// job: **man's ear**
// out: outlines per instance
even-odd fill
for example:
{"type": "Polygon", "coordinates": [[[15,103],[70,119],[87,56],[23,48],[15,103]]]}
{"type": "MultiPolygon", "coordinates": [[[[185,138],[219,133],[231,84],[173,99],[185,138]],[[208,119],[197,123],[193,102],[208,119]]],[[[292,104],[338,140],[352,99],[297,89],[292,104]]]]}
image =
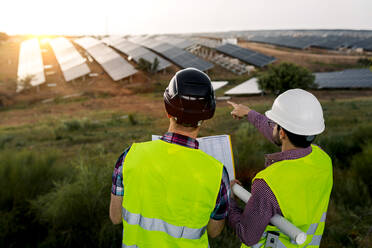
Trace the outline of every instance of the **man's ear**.
{"type": "Polygon", "coordinates": [[[280,139],[285,139],[287,136],[283,129],[284,128],[280,128],[279,135],[280,139]]]}
{"type": "Polygon", "coordinates": [[[170,119],[173,117],[171,115],[167,113],[167,117],[170,119]]]}

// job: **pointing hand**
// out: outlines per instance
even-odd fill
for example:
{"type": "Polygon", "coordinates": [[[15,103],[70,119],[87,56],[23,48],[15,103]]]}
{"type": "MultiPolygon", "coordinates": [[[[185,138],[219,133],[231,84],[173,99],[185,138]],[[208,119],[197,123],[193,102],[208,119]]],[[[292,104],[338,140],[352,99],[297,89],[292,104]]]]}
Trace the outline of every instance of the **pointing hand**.
{"type": "Polygon", "coordinates": [[[227,101],[227,103],[231,105],[234,108],[231,114],[234,119],[241,119],[246,116],[248,115],[248,114],[251,110],[250,108],[244,105],[235,103],[230,101],[227,101]]]}

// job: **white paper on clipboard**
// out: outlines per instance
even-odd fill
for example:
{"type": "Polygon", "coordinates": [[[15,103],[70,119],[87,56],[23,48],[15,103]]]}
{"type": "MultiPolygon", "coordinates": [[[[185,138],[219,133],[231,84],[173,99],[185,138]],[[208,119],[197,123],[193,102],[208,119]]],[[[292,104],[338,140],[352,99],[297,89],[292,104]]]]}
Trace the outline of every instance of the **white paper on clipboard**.
{"type": "MultiPolygon", "coordinates": [[[[229,135],[218,135],[214,136],[209,136],[198,138],[196,139],[199,143],[199,148],[203,151],[216,159],[222,163],[226,168],[228,172],[230,181],[235,179],[235,171],[233,155],[232,150],[231,140],[229,135]]],[[[156,140],[162,138],[158,135],[152,135],[152,140],[156,140]]]]}

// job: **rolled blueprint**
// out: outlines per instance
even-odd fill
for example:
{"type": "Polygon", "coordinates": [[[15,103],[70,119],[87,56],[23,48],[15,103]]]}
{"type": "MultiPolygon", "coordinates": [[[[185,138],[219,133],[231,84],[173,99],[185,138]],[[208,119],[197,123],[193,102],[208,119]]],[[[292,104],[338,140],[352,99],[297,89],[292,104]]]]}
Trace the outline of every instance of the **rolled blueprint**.
{"type": "MultiPolygon", "coordinates": [[[[286,235],[288,236],[299,245],[303,244],[306,240],[307,237],[306,234],[283,217],[277,214],[270,219],[271,224],[275,226],[282,232],[286,235]]],[[[234,184],[232,191],[236,196],[244,202],[247,203],[251,195],[250,193],[238,184],[234,184]]]]}

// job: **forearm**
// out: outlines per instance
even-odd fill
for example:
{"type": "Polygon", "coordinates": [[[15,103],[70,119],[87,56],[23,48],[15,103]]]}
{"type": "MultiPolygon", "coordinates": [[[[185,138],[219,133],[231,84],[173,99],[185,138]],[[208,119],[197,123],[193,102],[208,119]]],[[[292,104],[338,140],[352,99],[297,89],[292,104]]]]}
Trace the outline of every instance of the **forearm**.
{"type": "Polygon", "coordinates": [[[264,137],[270,141],[270,142],[275,144],[273,140],[273,130],[269,125],[269,119],[264,115],[257,112],[253,110],[252,110],[248,113],[247,118],[247,120],[256,127],[259,132],[264,135],[264,137]]]}
{"type": "Polygon", "coordinates": [[[234,230],[241,241],[246,245],[251,246],[258,243],[269,221],[267,217],[257,214],[257,211],[253,211],[252,207],[247,204],[244,211],[243,213],[232,199],[229,211],[229,224],[234,230]]]}
{"type": "Polygon", "coordinates": [[[260,179],[255,179],[252,185],[252,194],[243,211],[240,209],[235,201],[231,199],[229,211],[229,224],[234,230],[243,243],[250,245],[256,244],[260,239],[265,230],[266,226],[270,223],[270,219],[276,214],[281,214],[281,211],[274,194],[264,180],[260,179]]]}
{"type": "Polygon", "coordinates": [[[109,214],[110,218],[113,224],[118,224],[122,222],[122,216],[121,218],[122,212],[122,205],[123,197],[121,196],[116,196],[112,194],[111,195],[110,207],[109,214]]]}
{"type": "Polygon", "coordinates": [[[210,220],[207,226],[207,232],[210,237],[213,238],[217,237],[222,231],[224,227],[225,221],[225,219],[219,220],[210,219],[210,220]]]}

